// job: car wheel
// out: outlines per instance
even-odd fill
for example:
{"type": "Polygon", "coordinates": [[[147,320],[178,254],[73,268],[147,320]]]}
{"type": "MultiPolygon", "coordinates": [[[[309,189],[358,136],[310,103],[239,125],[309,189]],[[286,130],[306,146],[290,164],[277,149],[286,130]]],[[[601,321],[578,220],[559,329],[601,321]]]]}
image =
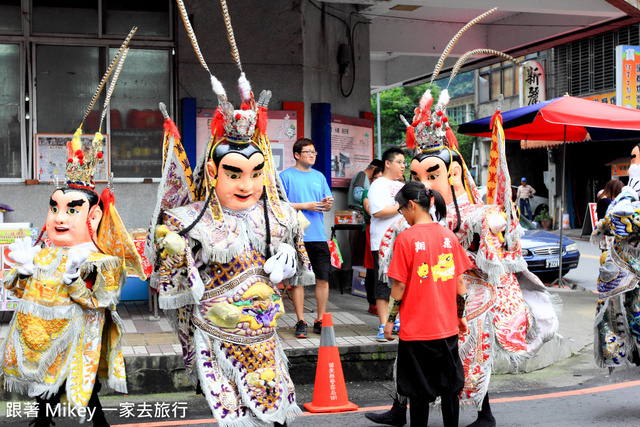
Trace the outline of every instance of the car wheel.
{"type": "Polygon", "coordinates": [[[541,204],[536,207],[534,214],[533,213],[534,218],[539,215],[542,210],[547,210],[545,211],[549,212],[549,208],[548,205],[544,204],[541,204]]]}

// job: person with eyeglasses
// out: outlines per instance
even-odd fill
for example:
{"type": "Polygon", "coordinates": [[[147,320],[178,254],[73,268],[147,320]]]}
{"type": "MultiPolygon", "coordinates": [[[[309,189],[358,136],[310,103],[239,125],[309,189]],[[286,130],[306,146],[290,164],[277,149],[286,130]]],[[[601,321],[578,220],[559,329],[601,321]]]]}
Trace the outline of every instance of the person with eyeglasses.
{"type": "MultiPolygon", "coordinates": [[[[405,184],[397,180],[403,175],[405,168],[405,158],[404,153],[399,147],[392,147],[384,152],[382,158],[384,165],[382,176],[372,183],[368,192],[369,205],[371,214],[370,235],[370,242],[374,266],[372,274],[374,283],[373,290],[380,323],[376,339],[380,342],[386,342],[384,335],[384,328],[386,321],[390,294],[391,290],[387,284],[379,279],[379,266],[378,257],[382,238],[391,225],[403,217],[398,211],[399,206],[395,200],[396,195],[405,184]]],[[[400,322],[397,321],[393,332],[399,332],[400,322]]]]}
{"type": "MultiPolygon", "coordinates": [[[[301,138],[293,144],[293,154],[296,162],[294,166],[287,169],[280,173],[280,178],[290,203],[292,207],[301,212],[310,223],[304,234],[304,241],[315,277],[315,293],[317,304],[317,317],[314,322],[313,329],[314,333],[321,334],[322,319],[327,307],[329,292],[329,275],[331,270],[330,251],[328,245],[323,216],[323,212],[329,211],[332,207],[333,199],[327,180],[322,173],[312,168],[317,158],[317,153],[313,141],[307,138],[301,138]]],[[[297,319],[295,336],[299,338],[307,338],[307,324],[304,318],[304,286],[293,286],[291,294],[297,319]]]]}

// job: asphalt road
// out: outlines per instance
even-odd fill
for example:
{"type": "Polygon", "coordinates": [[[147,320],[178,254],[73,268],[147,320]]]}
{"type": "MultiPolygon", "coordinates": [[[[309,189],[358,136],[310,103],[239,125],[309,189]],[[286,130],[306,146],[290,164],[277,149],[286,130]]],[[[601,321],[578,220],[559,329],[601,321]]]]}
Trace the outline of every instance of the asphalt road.
{"type": "MultiPolygon", "coordinates": [[[[640,368],[616,369],[610,376],[608,370],[597,368],[593,360],[591,346],[587,346],[578,355],[550,367],[531,373],[515,375],[494,375],[490,387],[492,408],[500,426],[640,426],[640,408],[637,397],[640,393],[640,368]]],[[[203,398],[192,393],[138,396],[108,396],[101,399],[108,411],[108,417],[112,426],[143,427],[216,425],[203,398]],[[128,417],[119,416],[126,412],[125,408],[130,409],[128,417]]],[[[363,415],[364,411],[386,410],[392,401],[388,396],[392,383],[360,382],[347,384],[349,399],[360,407],[356,412],[317,415],[306,412],[291,425],[298,426],[330,426],[335,427],[374,426],[363,415]]],[[[27,426],[27,418],[6,417],[7,402],[0,402],[0,426],[27,426]]],[[[313,385],[297,387],[298,404],[313,400],[313,385]]],[[[475,410],[461,410],[460,426],[467,425],[475,419],[475,410]]],[[[55,419],[56,427],[67,427],[80,425],[76,420],[55,419]]],[[[429,426],[442,427],[440,412],[432,411],[429,426]]]]}
{"type": "Polygon", "coordinates": [[[589,290],[596,290],[596,284],[599,268],[599,260],[601,253],[600,249],[596,246],[589,243],[589,241],[574,239],[578,246],[581,255],[578,267],[569,271],[564,277],[566,284],[570,285],[577,284],[589,290]]]}

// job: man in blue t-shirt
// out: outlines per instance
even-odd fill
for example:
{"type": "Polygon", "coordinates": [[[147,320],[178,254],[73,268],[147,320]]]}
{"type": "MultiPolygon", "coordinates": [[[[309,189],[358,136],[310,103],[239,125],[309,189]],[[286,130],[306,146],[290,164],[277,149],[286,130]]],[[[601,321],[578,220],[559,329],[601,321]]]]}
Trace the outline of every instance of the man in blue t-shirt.
{"type": "MultiPolygon", "coordinates": [[[[287,169],[279,175],[288,198],[292,206],[303,214],[310,223],[304,234],[304,241],[316,280],[315,293],[317,304],[317,317],[314,322],[313,331],[320,334],[322,325],[322,318],[326,310],[329,292],[329,275],[331,268],[330,255],[324,223],[323,212],[331,210],[333,199],[329,186],[325,177],[322,173],[312,168],[316,160],[317,152],[311,139],[302,138],[294,143],[293,152],[296,162],[295,166],[287,169]]],[[[307,338],[307,325],[304,319],[304,288],[300,286],[292,287],[292,299],[298,321],[296,325],[296,338],[307,338]]]]}

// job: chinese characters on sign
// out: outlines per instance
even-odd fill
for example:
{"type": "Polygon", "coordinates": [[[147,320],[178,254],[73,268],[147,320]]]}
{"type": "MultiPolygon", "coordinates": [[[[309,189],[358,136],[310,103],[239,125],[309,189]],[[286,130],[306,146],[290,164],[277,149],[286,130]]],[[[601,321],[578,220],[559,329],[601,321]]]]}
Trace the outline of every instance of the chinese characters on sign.
{"type": "Polygon", "coordinates": [[[334,364],[333,362],[329,362],[328,364],[329,368],[329,372],[330,394],[330,400],[335,401],[333,400],[337,400],[337,396],[336,387],[334,364]]]}
{"type": "Polygon", "coordinates": [[[546,100],[545,78],[543,66],[539,62],[533,61],[526,61],[520,71],[520,77],[522,85],[522,90],[520,93],[521,106],[533,105],[546,100]]]}
{"type": "Polygon", "coordinates": [[[627,108],[640,109],[640,47],[622,45],[616,47],[616,103],[627,108]]]}

